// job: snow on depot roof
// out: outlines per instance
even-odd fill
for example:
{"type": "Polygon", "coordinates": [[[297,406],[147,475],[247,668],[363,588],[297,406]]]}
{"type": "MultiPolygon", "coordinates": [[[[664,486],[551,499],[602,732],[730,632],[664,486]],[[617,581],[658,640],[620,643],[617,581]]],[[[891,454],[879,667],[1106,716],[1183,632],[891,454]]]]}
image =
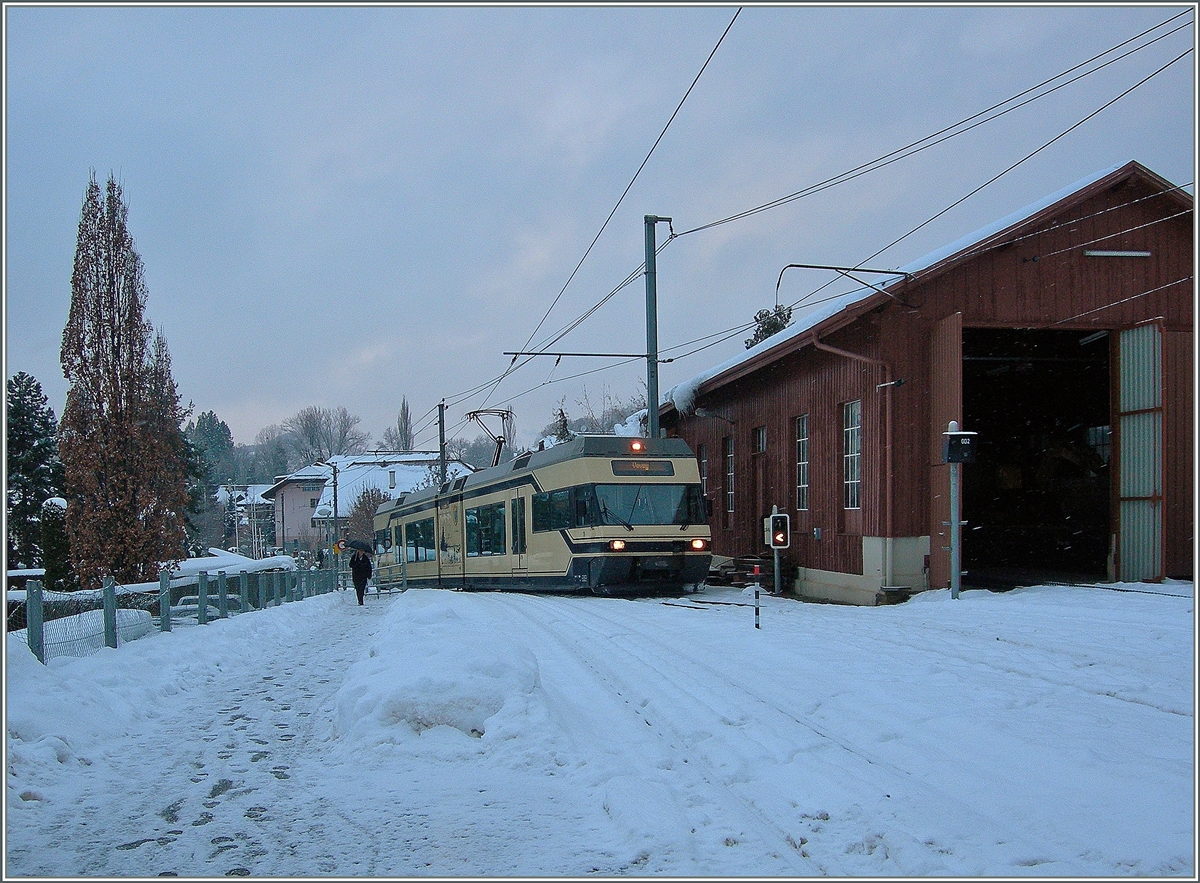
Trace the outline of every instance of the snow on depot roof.
{"type": "MultiPolygon", "coordinates": [[[[845,309],[876,294],[877,288],[864,287],[831,298],[798,317],[795,324],[725,361],[701,372],[667,390],[662,399],[663,404],[671,403],[682,415],[694,410],[696,393],[702,384],[774,347],[799,337],[845,309]]],[[[915,275],[1034,216],[1045,209],[1123,168],[1121,163],[1093,173],[1058,191],[898,268],[897,275],[915,275]]]]}
{"type": "Polygon", "coordinates": [[[613,435],[627,437],[639,437],[644,435],[646,431],[646,423],[648,416],[648,408],[643,408],[629,415],[626,420],[613,426],[613,435]]]}

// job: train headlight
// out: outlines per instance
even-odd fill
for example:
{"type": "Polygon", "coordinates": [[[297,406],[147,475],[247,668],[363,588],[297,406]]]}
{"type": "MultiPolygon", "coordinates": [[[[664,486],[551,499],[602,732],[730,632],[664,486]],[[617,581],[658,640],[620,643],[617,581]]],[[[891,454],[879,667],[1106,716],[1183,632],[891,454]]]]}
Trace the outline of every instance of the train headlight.
{"type": "Polygon", "coordinates": [[[708,548],[708,540],[697,538],[690,541],[691,550],[698,551],[703,551],[708,548]]]}
{"type": "Polygon", "coordinates": [[[624,540],[618,540],[613,540],[609,542],[609,547],[611,551],[619,552],[624,550],[626,548],[626,544],[624,540]]]}
{"type": "Polygon", "coordinates": [[[630,444],[630,451],[635,454],[644,453],[646,449],[645,443],[641,440],[634,439],[630,444]]]}

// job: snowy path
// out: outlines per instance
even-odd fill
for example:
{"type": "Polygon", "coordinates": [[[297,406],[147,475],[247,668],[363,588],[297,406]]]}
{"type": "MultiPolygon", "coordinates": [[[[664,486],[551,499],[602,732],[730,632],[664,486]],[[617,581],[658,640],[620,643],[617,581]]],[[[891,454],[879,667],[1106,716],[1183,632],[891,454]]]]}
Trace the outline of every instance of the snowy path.
{"type": "Polygon", "coordinates": [[[751,598],[729,589],[668,601],[422,591],[372,598],[360,609],[349,591],[148,638],[88,657],[39,666],[20,648],[9,648],[7,873],[21,876],[350,877],[509,876],[1185,876],[1193,872],[1193,602],[1186,599],[1065,588],[947,598],[933,592],[892,608],[844,608],[763,596],[762,630],[754,630],[751,598]]]}
{"type": "MultiPolygon", "coordinates": [[[[314,732],[326,725],[342,675],[384,613],[384,606],[351,607],[352,593],[342,593],[326,618],[307,617],[286,648],[274,643],[246,646],[240,657],[214,659],[214,664],[185,671],[191,700],[170,705],[141,732],[78,774],[83,785],[74,804],[60,808],[50,830],[72,844],[78,864],[67,869],[10,844],[10,860],[25,873],[100,876],[154,876],[165,873],[193,876],[247,875],[263,858],[291,854],[324,838],[362,840],[362,825],[296,789],[295,771],[321,764],[314,732]]],[[[334,864],[317,849],[302,866],[318,873],[334,871],[334,864]]],[[[250,626],[253,613],[235,624],[250,626]]]]}

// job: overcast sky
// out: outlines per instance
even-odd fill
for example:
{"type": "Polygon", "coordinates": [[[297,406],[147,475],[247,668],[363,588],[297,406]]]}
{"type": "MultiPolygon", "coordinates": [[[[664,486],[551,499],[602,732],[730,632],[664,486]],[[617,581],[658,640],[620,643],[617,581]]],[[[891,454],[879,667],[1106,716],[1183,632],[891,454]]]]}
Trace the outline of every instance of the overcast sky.
{"type": "MultiPolygon", "coordinates": [[[[59,358],[80,209],[90,174],[121,181],[149,290],[147,317],[166,334],[181,397],[227,421],[238,444],[309,405],[346,406],[378,442],[406,395],[419,426],[418,445],[437,448],[436,404],[446,398],[448,434],[473,438],[483,431],[463,418],[472,409],[512,407],[519,443],[530,444],[560,401],[573,418],[608,395],[623,399],[645,391],[645,361],[537,357],[492,388],[515,351],[542,347],[638,271],[644,259],[644,215],[668,216],[678,237],[658,255],[658,324],[662,391],[742,351],[754,312],[774,306],[777,279],[788,262],[898,267],[1100,169],[1136,160],[1176,184],[1191,185],[1195,168],[1194,5],[950,7],[745,6],[676,7],[205,7],[29,6],[5,4],[5,368],[37,377],[59,417],[67,394],[59,358]],[[685,233],[823,182],[1000,103],[1181,13],[1181,31],[985,125],[865,175],[735,222],[685,233]],[[935,221],[878,256],[880,250],[1149,77],[1146,82],[935,221]],[[666,126],[667,130],[577,274],[570,277],[666,126]],[[733,24],[669,127],[670,119],[732,20],[733,24]]],[[[553,351],[645,353],[645,280],[638,276],[568,335],[547,348],[553,351]]],[[[793,270],[784,275],[779,300],[793,304],[829,281],[829,273],[793,270]]]]}

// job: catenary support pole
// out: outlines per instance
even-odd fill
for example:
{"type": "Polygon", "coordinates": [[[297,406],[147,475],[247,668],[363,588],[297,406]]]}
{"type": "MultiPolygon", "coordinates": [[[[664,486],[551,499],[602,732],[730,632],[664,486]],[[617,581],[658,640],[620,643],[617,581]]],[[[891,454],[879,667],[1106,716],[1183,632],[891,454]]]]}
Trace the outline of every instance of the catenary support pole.
{"type": "Polygon", "coordinates": [[[647,353],[647,384],[648,438],[659,438],[659,420],[657,306],[656,275],[656,223],[661,221],[670,222],[671,219],[647,214],[644,218],[645,229],[646,319],[647,353]]]}
{"type": "Polygon", "coordinates": [[[445,403],[443,399],[438,406],[439,442],[439,483],[443,485],[446,481],[447,471],[446,445],[445,436],[445,403]]]}

